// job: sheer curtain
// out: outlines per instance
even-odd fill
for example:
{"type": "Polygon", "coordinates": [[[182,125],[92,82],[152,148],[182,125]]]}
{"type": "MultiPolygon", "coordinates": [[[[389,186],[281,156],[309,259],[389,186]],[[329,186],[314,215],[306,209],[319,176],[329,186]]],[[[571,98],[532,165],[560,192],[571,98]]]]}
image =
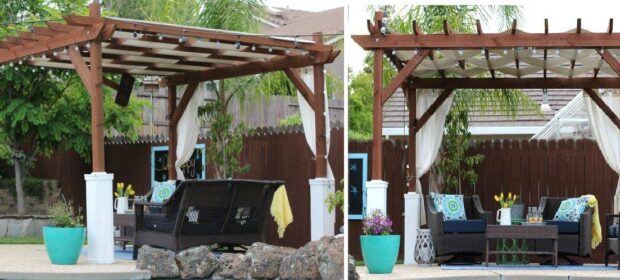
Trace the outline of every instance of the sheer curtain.
{"type": "MultiPolygon", "coordinates": [[[[298,91],[297,95],[298,99],[300,113],[305,136],[307,142],[313,154],[316,156],[316,132],[314,111],[302,95],[298,91]]],[[[325,124],[326,132],[326,148],[327,154],[329,154],[330,144],[330,134],[329,109],[327,99],[327,93],[326,93],[325,103],[326,115],[325,113],[326,126],[325,124]]],[[[314,81],[312,73],[303,73],[302,78],[310,90],[314,91],[314,81]]],[[[334,176],[328,160],[327,162],[327,177],[334,180],[334,176]]]]}
{"type": "Polygon", "coordinates": [[[176,154],[177,158],[175,164],[175,168],[178,180],[185,180],[184,175],[180,167],[189,160],[194,151],[200,131],[200,121],[198,117],[198,110],[204,99],[204,91],[202,91],[200,85],[192,97],[185,111],[177,124],[177,143],[176,154]]]}
{"type": "MultiPolygon", "coordinates": [[[[419,178],[429,171],[438,154],[444,132],[444,127],[445,121],[453,100],[454,93],[453,92],[429,119],[416,134],[416,192],[422,196],[420,217],[421,224],[426,224],[426,220],[423,188],[419,178]]],[[[432,89],[426,89],[417,91],[416,98],[416,113],[417,119],[421,117],[435,101],[441,91],[432,89]]]]}
{"type": "MultiPolygon", "coordinates": [[[[617,173],[620,173],[620,131],[604,112],[597,105],[586,93],[584,97],[591,130],[596,140],[597,144],[609,166],[617,173]]],[[[620,112],[620,93],[616,92],[606,92],[601,98],[614,113],[619,114],[620,112]]],[[[618,198],[620,195],[620,180],[616,188],[614,203],[614,213],[619,212],[618,198]]]]}

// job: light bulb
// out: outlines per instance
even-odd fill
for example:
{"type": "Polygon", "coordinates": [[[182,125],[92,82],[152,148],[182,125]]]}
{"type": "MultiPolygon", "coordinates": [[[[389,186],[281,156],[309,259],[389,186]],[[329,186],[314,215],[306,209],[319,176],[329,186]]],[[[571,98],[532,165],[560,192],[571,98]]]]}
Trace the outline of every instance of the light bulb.
{"type": "Polygon", "coordinates": [[[55,50],[53,53],[53,56],[57,56],[57,52],[55,50]]]}
{"type": "Polygon", "coordinates": [[[552,110],[550,105],[546,103],[542,103],[544,104],[541,104],[540,109],[542,112],[550,112],[552,110]]]}
{"type": "Polygon", "coordinates": [[[18,65],[22,65],[23,63],[24,62],[20,59],[18,63],[20,64],[18,65]]]}
{"type": "Polygon", "coordinates": [[[240,49],[240,45],[241,46],[239,41],[237,41],[235,45],[235,46],[236,49],[240,49]]]}
{"type": "Polygon", "coordinates": [[[65,55],[68,54],[68,49],[66,46],[63,51],[63,52],[65,55]]]}
{"type": "Polygon", "coordinates": [[[45,59],[46,59],[46,54],[42,54],[42,58],[45,59]]]}
{"type": "Polygon", "coordinates": [[[256,48],[254,44],[253,43],[251,50],[254,51],[256,50],[256,48]]]}
{"type": "Polygon", "coordinates": [[[418,49],[416,49],[418,48],[414,49],[413,54],[416,55],[418,54],[418,49]]]}
{"type": "Polygon", "coordinates": [[[90,42],[89,42],[86,44],[86,48],[90,48],[91,44],[90,46],[90,42]]]}
{"type": "Polygon", "coordinates": [[[75,51],[79,51],[79,47],[77,46],[75,46],[74,49],[75,51]]]}
{"type": "Polygon", "coordinates": [[[463,50],[461,49],[459,49],[458,52],[459,55],[463,55],[463,50]]]}
{"type": "Polygon", "coordinates": [[[508,54],[507,53],[507,49],[504,49],[503,52],[504,55],[508,54]]]}
{"type": "Polygon", "coordinates": [[[270,52],[270,54],[273,50],[270,46],[268,50],[270,52]]]}
{"type": "Polygon", "coordinates": [[[163,40],[163,36],[161,35],[159,35],[158,38],[160,41],[163,40]]]}

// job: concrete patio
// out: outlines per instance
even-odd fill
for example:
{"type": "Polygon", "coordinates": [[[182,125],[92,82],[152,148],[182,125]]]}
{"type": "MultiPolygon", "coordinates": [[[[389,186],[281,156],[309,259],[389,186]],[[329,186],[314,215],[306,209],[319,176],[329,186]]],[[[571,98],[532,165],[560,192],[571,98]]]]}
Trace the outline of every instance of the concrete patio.
{"type": "Polygon", "coordinates": [[[121,279],[126,280],[130,279],[133,280],[150,279],[150,274],[148,271],[136,270],[136,266],[135,261],[125,260],[116,260],[114,264],[89,264],[86,260],[86,256],[81,256],[76,265],[52,265],[49,260],[44,245],[0,245],[0,279],[21,279],[25,280],[44,279],[88,279],[97,280],[101,279],[110,280],[121,279]]]}
{"type": "Polygon", "coordinates": [[[441,280],[454,279],[477,280],[536,280],[540,279],[549,280],[595,280],[620,279],[620,271],[602,271],[570,270],[528,270],[524,271],[499,269],[495,270],[443,270],[437,265],[430,267],[420,267],[416,265],[396,265],[392,274],[369,274],[365,266],[356,267],[361,279],[394,280],[409,280],[426,279],[441,280]]]}

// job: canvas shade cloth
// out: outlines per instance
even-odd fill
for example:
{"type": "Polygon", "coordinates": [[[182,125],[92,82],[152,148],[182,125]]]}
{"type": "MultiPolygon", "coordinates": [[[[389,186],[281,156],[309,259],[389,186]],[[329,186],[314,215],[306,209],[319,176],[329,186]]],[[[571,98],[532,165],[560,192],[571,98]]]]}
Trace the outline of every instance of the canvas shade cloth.
{"type": "MultiPolygon", "coordinates": [[[[597,144],[603,155],[607,163],[615,173],[620,173],[620,140],[620,131],[603,111],[596,104],[589,96],[584,95],[591,131],[596,140],[597,144]]],[[[616,92],[607,92],[600,97],[613,112],[620,113],[620,93],[616,92]]],[[[619,180],[615,193],[617,198],[620,194],[620,182],[619,180]]],[[[617,212],[619,207],[617,199],[614,200],[614,211],[617,212]]]]}
{"type": "MultiPolygon", "coordinates": [[[[300,113],[306,141],[314,156],[316,157],[316,137],[315,114],[312,108],[298,90],[297,94],[300,113]]],[[[329,154],[330,144],[330,133],[329,108],[327,100],[327,94],[325,91],[325,115],[326,155],[325,155],[327,162],[327,177],[330,179],[335,179],[327,156],[329,154]]],[[[301,77],[311,91],[314,92],[314,84],[313,75],[309,73],[304,73],[301,77]]],[[[325,90],[326,86],[324,86],[325,90]]]]}
{"type": "Polygon", "coordinates": [[[204,99],[204,93],[200,90],[196,90],[185,110],[177,125],[177,143],[176,154],[177,158],[175,164],[175,168],[178,180],[186,180],[180,167],[189,160],[194,152],[200,130],[200,121],[198,117],[198,110],[204,99]]]}
{"type": "MultiPolygon", "coordinates": [[[[415,170],[416,174],[416,191],[422,198],[424,194],[420,179],[431,167],[437,156],[441,145],[446,117],[449,112],[453,99],[454,93],[452,93],[420,129],[416,134],[416,166],[415,170]]],[[[416,117],[419,119],[428,109],[432,105],[439,95],[440,90],[428,89],[417,91],[416,98],[416,117]]],[[[426,220],[424,199],[421,199],[420,208],[420,220],[422,225],[426,224],[426,220]]]]}

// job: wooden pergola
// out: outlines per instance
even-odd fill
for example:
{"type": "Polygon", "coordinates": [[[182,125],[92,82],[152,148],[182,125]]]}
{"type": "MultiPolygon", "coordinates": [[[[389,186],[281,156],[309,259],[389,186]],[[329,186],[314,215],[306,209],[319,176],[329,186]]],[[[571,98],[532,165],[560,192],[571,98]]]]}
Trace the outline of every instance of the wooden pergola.
{"type": "Polygon", "coordinates": [[[616,57],[620,54],[620,34],[613,32],[613,19],[609,20],[608,32],[596,33],[582,30],[580,18],[575,29],[565,33],[550,33],[547,19],[544,23],[544,33],[526,33],[517,29],[517,21],[513,21],[511,29],[501,33],[484,33],[478,20],[476,24],[477,34],[463,34],[452,31],[447,21],[443,22],[444,32],[437,34],[425,34],[414,20],[411,34],[391,33],[384,28],[383,12],[375,12],[374,22],[368,20],[367,24],[370,35],[352,35],[355,42],[365,49],[374,53],[373,83],[373,113],[372,180],[382,180],[382,106],[398,88],[402,89],[406,97],[409,111],[408,134],[408,161],[407,180],[409,192],[415,192],[416,134],[456,88],[482,89],[571,88],[583,89],[611,120],[620,129],[620,118],[605,103],[594,89],[620,88],[620,63],[616,57]],[[418,118],[416,112],[416,89],[440,89],[441,93],[430,107],[418,118]],[[399,72],[385,87],[383,83],[383,61],[385,55],[399,72]]]}
{"type": "Polygon", "coordinates": [[[340,52],[331,46],[324,43],[321,33],[314,34],[312,40],[305,40],[295,37],[279,37],[177,25],[101,16],[101,7],[98,0],[89,5],[89,16],[69,15],[63,16],[65,23],[46,21],[46,27],[35,27],[29,32],[21,32],[16,36],[9,36],[0,41],[0,64],[13,66],[28,65],[35,67],[69,69],[77,72],[91,97],[92,131],[92,172],[105,172],[104,151],[103,98],[102,89],[104,85],[115,89],[119,89],[119,84],[104,77],[103,73],[158,76],[162,77],[160,84],[168,89],[169,137],[169,152],[168,161],[169,179],[176,180],[174,164],[176,159],[176,127],[199,83],[203,82],[278,71],[283,71],[306,99],[315,112],[317,153],[316,160],[316,177],[327,177],[325,121],[324,65],[333,62],[340,52]],[[297,69],[312,66],[314,77],[314,91],[300,77],[297,69]],[[177,86],[187,85],[177,105],[177,86]]]}

